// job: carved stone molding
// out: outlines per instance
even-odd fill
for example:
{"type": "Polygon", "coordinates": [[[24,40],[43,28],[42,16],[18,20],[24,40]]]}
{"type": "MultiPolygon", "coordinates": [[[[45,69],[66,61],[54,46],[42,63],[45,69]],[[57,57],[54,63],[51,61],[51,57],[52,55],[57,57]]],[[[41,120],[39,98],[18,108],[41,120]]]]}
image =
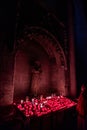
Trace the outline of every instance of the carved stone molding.
{"type": "Polygon", "coordinates": [[[49,58],[53,58],[55,54],[56,59],[57,57],[57,53],[60,57],[61,62],[61,66],[64,66],[66,70],[67,66],[66,61],[66,58],[64,52],[60,44],[56,38],[49,32],[47,30],[40,27],[26,27],[24,30],[24,32],[22,36],[22,37],[17,39],[17,43],[15,44],[19,44],[17,45],[22,46],[26,44],[24,41],[27,39],[32,40],[34,40],[40,44],[46,51],[49,56],[49,58]]]}

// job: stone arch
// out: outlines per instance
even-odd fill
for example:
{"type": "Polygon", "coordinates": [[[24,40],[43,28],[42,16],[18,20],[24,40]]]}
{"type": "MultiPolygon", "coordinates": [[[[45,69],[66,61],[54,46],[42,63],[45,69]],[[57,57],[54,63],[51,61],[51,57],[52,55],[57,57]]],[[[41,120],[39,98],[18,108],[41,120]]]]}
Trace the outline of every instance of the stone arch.
{"type": "Polygon", "coordinates": [[[67,68],[66,59],[64,52],[61,46],[55,37],[49,32],[47,30],[40,27],[30,27],[28,28],[29,27],[25,28],[24,33],[22,37],[17,39],[17,44],[19,45],[19,49],[21,46],[29,46],[28,43],[24,42],[27,40],[31,40],[30,41],[34,40],[35,42],[39,43],[48,55],[49,56],[50,66],[51,72],[50,70],[51,76],[51,82],[52,88],[49,90],[54,89],[55,89],[57,93],[57,94],[61,94],[66,95],[66,90],[65,86],[66,81],[65,76],[65,72],[67,68]]]}
{"type": "Polygon", "coordinates": [[[43,46],[43,47],[49,55],[51,57],[53,57],[54,53],[53,55],[53,48],[54,50],[56,58],[58,54],[60,55],[61,65],[63,65],[66,70],[67,68],[67,66],[66,57],[62,48],[60,44],[57,39],[56,39],[54,35],[53,35],[45,29],[40,27],[34,26],[36,27],[32,26],[34,27],[26,27],[24,31],[24,33],[21,39],[19,39],[16,41],[20,44],[21,42],[23,44],[25,39],[29,38],[30,40],[34,39],[36,41],[42,46],[43,46]],[[49,44],[50,43],[52,44],[49,44]]]}

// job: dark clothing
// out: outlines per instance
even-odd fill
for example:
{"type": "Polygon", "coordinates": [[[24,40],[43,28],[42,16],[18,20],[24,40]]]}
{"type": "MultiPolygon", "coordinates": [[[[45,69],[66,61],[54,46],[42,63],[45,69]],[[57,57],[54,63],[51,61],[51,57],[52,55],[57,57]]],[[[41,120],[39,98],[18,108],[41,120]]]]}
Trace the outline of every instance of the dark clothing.
{"type": "Polygon", "coordinates": [[[83,93],[82,91],[78,99],[77,107],[76,107],[78,115],[77,120],[77,122],[78,130],[86,130],[85,124],[86,124],[87,108],[87,96],[85,90],[83,93]]]}
{"type": "Polygon", "coordinates": [[[80,115],[84,117],[85,115],[86,117],[87,111],[87,98],[85,93],[81,93],[78,99],[77,108],[76,106],[77,111],[80,115]]]}

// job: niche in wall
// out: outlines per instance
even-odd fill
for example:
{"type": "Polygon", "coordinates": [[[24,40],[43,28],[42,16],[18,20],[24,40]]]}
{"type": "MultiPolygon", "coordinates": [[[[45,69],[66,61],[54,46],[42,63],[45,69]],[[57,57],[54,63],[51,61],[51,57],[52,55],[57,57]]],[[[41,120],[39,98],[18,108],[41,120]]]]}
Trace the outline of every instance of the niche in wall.
{"type": "Polygon", "coordinates": [[[43,29],[39,28],[31,28],[30,34],[28,33],[23,37],[18,40],[19,47],[16,53],[15,59],[14,78],[14,100],[17,100],[23,98],[23,99],[27,96],[38,96],[42,94],[45,96],[50,94],[53,93],[66,95],[65,80],[66,80],[65,75],[66,61],[63,50],[58,42],[50,33],[43,29]],[[31,33],[32,31],[33,33],[33,34],[31,33]]]}

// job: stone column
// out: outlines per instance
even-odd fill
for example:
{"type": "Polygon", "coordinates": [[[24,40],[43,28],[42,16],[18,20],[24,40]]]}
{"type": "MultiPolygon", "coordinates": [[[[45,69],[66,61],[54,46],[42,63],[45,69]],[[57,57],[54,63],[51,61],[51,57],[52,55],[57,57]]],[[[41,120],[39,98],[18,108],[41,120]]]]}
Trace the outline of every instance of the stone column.
{"type": "Polygon", "coordinates": [[[6,45],[5,46],[4,44],[3,49],[1,45],[0,52],[0,106],[8,105],[12,104],[13,100],[14,90],[13,81],[14,67],[14,55],[11,53],[9,51],[6,45]]]}
{"type": "Polygon", "coordinates": [[[73,6],[72,1],[68,0],[67,1],[67,6],[68,4],[67,10],[68,8],[67,12],[68,22],[68,37],[69,51],[70,66],[70,95],[73,97],[77,96],[76,95],[76,71],[75,68],[76,70],[75,65],[75,52],[74,43],[75,45],[74,36],[74,23],[73,22],[74,20],[73,15],[74,17],[73,10],[73,6]]]}
{"type": "Polygon", "coordinates": [[[17,1],[9,1],[4,4],[4,2],[0,5],[2,5],[1,11],[1,15],[2,14],[0,18],[1,18],[0,25],[0,106],[9,105],[13,102],[14,88],[13,83],[14,67],[14,53],[13,55],[14,49],[14,40],[16,36],[16,23],[17,7],[17,1]]]}

